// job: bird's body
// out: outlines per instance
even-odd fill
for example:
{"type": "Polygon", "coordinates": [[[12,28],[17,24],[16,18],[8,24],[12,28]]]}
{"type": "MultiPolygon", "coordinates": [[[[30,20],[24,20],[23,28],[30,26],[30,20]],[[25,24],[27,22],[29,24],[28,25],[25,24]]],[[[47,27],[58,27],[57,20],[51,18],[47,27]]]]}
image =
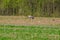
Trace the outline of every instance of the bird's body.
{"type": "Polygon", "coordinates": [[[30,16],[29,14],[28,18],[33,19],[34,19],[34,16],[30,16]]]}

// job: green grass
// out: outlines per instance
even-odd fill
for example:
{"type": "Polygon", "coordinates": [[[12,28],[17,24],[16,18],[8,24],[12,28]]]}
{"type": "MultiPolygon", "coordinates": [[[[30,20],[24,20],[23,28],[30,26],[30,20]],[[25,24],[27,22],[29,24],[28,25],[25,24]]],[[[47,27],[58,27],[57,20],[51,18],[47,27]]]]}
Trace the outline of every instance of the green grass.
{"type": "Polygon", "coordinates": [[[46,25],[42,26],[44,25],[36,26],[20,26],[8,25],[0,25],[0,40],[60,40],[60,25],[52,26],[48,26],[46,25]]]}

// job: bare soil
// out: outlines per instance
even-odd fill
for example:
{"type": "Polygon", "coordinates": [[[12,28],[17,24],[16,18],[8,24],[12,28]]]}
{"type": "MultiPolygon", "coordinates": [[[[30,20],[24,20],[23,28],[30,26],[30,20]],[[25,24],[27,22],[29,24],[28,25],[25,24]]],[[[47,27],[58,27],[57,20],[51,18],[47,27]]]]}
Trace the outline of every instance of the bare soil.
{"type": "Polygon", "coordinates": [[[60,18],[56,18],[44,17],[36,17],[33,19],[27,18],[29,17],[21,16],[0,16],[0,24],[7,24],[20,25],[53,25],[60,24],[60,18]]]}

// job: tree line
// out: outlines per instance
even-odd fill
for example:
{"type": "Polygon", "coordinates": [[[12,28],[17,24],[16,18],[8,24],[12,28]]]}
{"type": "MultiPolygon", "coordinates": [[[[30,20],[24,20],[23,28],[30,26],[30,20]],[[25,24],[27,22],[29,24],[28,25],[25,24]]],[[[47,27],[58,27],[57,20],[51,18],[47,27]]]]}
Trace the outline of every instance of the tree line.
{"type": "Polygon", "coordinates": [[[13,15],[14,16],[15,15],[19,16],[20,15],[28,16],[27,15],[37,16],[41,17],[39,16],[44,17],[60,17],[60,0],[0,0],[0,15],[10,15],[8,16],[13,15]]]}

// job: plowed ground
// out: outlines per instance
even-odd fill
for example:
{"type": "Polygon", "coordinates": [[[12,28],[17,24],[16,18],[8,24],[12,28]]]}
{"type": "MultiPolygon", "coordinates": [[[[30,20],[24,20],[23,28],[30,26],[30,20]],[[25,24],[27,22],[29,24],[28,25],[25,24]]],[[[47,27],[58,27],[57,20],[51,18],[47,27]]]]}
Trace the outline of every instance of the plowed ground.
{"type": "Polygon", "coordinates": [[[56,18],[44,17],[36,17],[33,19],[27,18],[29,17],[21,16],[0,16],[0,24],[7,24],[20,25],[53,25],[60,24],[60,18],[56,18]]]}

